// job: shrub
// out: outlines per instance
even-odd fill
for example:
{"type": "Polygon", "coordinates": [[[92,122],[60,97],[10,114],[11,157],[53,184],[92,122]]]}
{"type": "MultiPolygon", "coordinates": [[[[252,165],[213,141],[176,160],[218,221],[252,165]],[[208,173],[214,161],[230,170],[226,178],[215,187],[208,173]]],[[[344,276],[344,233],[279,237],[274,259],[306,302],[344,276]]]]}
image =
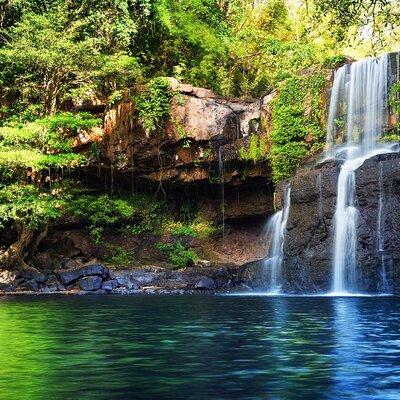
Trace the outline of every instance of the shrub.
{"type": "Polygon", "coordinates": [[[169,211],[165,202],[152,199],[144,195],[139,195],[120,197],[105,195],[80,195],[75,196],[69,203],[69,213],[87,222],[91,234],[97,243],[100,243],[103,234],[106,229],[116,228],[122,233],[133,235],[140,234],[144,232],[150,232],[154,233],[161,232],[164,221],[169,218],[169,211]]]}
{"type": "Polygon", "coordinates": [[[121,246],[111,247],[110,250],[109,254],[105,259],[105,261],[113,265],[120,267],[128,266],[134,262],[134,257],[132,253],[133,252],[128,251],[122,247],[121,246]]]}
{"type": "Polygon", "coordinates": [[[173,94],[169,87],[169,83],[167,79],[163,77],[158,77],[153,79],[148,83],[147,90],[134,98],[135,103],[137,108],[141,124],[148,134],[151,134],[162,128],[164,123],[169,116],[170,112],[170,106],[173,94]]]}
{"type": "Polygon", "coordinates": [[[198,256],[195,251],[191,249],[187,249],[181,241],[178,241],[174,243],[157,243],[156,247],[165,255],[167,256],[169,261],[174,267],[178,268],[184,268],[198,260],[198,256]]]}
{"type": "Polygon", "coordinates": [[[178,221],[172,221],[166,224],[164,228],[165,233],[170,233],[175,236],[188,236],[193,237],[204,238],[218,232],[218,227],[214,226],[212,222],[206,220],[199,216],[192,221],[185,223],[178,221]]]}
{"type": "Polygon", "coordinates": [[[238,151],[240,159],[247,161],[253,161],[254,163],[268,159],[268,151],[267,142],[266,138],[254,134],[250,136],[248,147],[240,147],[238,151]]]}
{"type": "Polygon", "coordinates": [[[289,177],[295,170],[298,166],[302,158],[312,154],[318,149],[322,148],[325,141],[325,129],[321,123],[322,116],[321,97],[321,93],[324,86],[324,74],[321,72],[303,76],[293,76],[282,82],[278,95],[272,102],[272,112],[271,121],[272,125],[271,138],[272,142],[271,157],[271,161],[274,181],[289,177]]]}
{"type": "Polygon", "coordinates": [[[395,82],[392,86],[390,90],[389,103],[394,113],[398,115],[400,114],[400,82],[395,82]]]}

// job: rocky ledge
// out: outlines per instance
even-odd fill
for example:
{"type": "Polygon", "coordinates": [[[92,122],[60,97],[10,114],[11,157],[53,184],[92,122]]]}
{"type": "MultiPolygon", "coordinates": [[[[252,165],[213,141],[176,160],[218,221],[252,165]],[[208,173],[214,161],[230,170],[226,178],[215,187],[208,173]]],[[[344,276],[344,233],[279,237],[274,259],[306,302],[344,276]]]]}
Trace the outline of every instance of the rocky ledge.
{"type": "MultiPolygon", "coordinates": [[[[332,280],[333,225],[338,177],[341,163],[339,161],[331,160],[309,169],[300,170],[291,181],[291,204],[284,246],[283,275],[285,292],[308,293],[329,291],[332,280]]],[[[380,154],[367,160],[355,171],[356,193],[355,203],[358,210],[358,227],[357,258],[359,291],[374,293],[382,291],[382,270],[386,268],[386,279],[392,293],[400,294],[400,248],[398,239],[400,235],[400,191],[400,153],[380,154]]]]}
{"type": "Polygon", "coordinates": [[[195,293],[215,291],[225,291],[240,286],[244,283],[237,266],[232,265],[216,266],[200,266],[192,267],[181,270],[172,270],[167,268],[150,266],[121,270],[111,269],[101,264],[88,264],[82,267],[56,270],[50,273],[43,273],[33,268],[16,271],[0,270],[0,295],[19,294],[136,294],[140,293],[157,294],[174,294],[195,293]]]}

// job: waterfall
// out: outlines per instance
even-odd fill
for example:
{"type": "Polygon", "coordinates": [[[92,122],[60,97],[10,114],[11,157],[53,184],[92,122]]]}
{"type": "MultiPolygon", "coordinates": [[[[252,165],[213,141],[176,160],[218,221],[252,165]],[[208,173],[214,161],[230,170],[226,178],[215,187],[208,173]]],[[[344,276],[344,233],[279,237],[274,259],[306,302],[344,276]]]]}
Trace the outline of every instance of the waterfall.
{"type": "Polygon", "coordinates": [[[268,280],[268,291],[271,293],[279,293],[282,285],[282,272],[283,250],[284,240],[290,207],[290,187],[287,187],[284,192],[284,202],[283,207],[280,211],[275,213],[268,222],[267,227],[267,234],[269,238],[271,238],[267,257],[264,261],[264,266],[267,272],[268,280]]]}
{"type": "Polygon", "coordinates": [[[377,59],[368,59],[356,62],[342,67],[337,70],[334,79],[329,109],[327,143],[327,156],[340,158],[344,160],[340,170],[337,189],[336,207],[334,217],[333,280],[332,289],[334,293],[354,293],[358,291],[357,282],[357,227],[358,213],[355,195],[355,172],[366,160],[375,155],[390,152],[389,146],[381,144],[378,141],[387,124],[388,116],[387,102],[388,90],[388,57],[385,55],[377,59]],[[343,144],[337,145],[342,132],[344,135],[343,144]]]}

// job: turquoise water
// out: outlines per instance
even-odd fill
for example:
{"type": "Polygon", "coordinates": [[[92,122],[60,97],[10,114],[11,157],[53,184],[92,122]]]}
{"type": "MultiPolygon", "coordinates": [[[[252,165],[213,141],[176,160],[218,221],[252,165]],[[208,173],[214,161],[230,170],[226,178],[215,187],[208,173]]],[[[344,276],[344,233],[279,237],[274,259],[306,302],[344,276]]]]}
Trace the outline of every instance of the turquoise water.
{"type": "Polygon", "coordinates": [[[150,296],[22,297],[0,298],[0,399],[14,400],[103,399],[362,399],[400,399],[400,299],[391,297],[365,298],[240,297],[200,295],[196,296],[150,296]]]}

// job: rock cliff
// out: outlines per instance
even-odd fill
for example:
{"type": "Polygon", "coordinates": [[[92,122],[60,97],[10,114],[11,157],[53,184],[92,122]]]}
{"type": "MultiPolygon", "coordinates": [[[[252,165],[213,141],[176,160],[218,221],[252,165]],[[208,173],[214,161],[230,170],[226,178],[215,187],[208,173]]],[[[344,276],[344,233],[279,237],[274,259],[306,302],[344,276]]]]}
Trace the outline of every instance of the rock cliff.
{"type": "MultiPolygon", "coordinates": [[[[298,172],[291,181],[291,205],[284,245],[283,273],[285,285],[284,290],[288,292],[301,292],[306,293],[329,291],[332,280],[332,263],[333,221],[336,198],[336,189],[340,165],[340,161],[329,161],[298,172]]],[[[398,239],[400,235],[400,215],[398,211],[400,207],[400,157],[397,153],[376,156],[367,160],[356,172],[356,206],[359,210],[358,225],[357,261],[359,276],[359,289],[365,292],[381,292],[383,262],[386,272],[388,281],[395,293],[400,293],[400,248],[398,239]],[[383,238],[383,250],[379,248],[379,235],[383,238]],[[383,207],[379,210],[381,196],[383,207]]]]}
{"type": "Polygon", "coordinates": [[[229,98],[215,95],[212,91],[180,83],[173,78],[169,78],[170,87],[174,94],[169,117],[163,126],[163,135],[149,135],[140,124],[132,98],[135,93],[144,88],[137,88],[126,92],[122,100],[113,107],[106,107],[103,116],[104,123],[101,129],[93,130],[77,141],[76,148],[97,142],[100,150],[100,162],[88,170],[92,183],[100,188],[109,187],[112,192],[130,187],[134,190],[150,190],[154,192],[164,192],[181,197],[189,196],[198,199],[199,204],[208,218],[218,220],[222,219],[221,206],[221,184],[224,183],[225,197],[225,215],[226,219],[270,214],[273,210],[272,202],[273,194],[270,166],[267,161],[253,160],[246,160],[240,157],[240,149],[248,148],[251,135],[257,135],[267,143],[270,119],[269,103],[274,95],[267,96],[261,99],[247,99],[229,98]]]}

